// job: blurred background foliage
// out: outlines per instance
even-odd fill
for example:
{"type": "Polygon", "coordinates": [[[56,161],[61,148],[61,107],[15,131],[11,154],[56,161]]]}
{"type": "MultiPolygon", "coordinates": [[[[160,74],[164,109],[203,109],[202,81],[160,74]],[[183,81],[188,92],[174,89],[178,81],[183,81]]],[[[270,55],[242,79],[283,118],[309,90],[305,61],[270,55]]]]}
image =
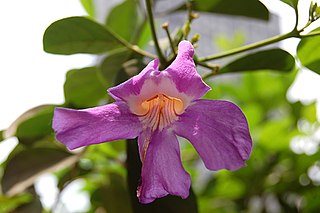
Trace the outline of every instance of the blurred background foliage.
{"type": "MultiPolygon", "coordinates": [[[[66,208],[61,210],[59,196],[69,184],[80,179],[84,181],[83,191],[88,192],[90,199],[90,207],[82,212],[110,213],[157,212],[199,212],[203,213],[222,212],[319,212],[320,204],[317,199],[320,195],[319,124],[316,115],[315,102],[307,105],[297,102],[292,103],[287,100],[287,92],[294,80],[298,71],[304,66],[315,72],[320,74],[320,55],[318,50],[320,38],[315,36],[304,36],[295,28],[290,34],[277,38],[273,42],[279,41],[290,37],[299,37],[301,41],[294,56],[282,49],[274,47],[244,54],[233,58],[227,63],[216,65],[207,63],[206,58],[195,58],[201,73],[206,81],[213,89],[205,95],[206,99],[227,99],[239,105],[247,117],[253,139],[253,152],[245,168],[232,172],[223,170],[215,172],[207,171],[190,143],[180,138],[183,164],[192,177],[192,189],[190,197],[186,200],[170,196],[156,201],[146,207],[138,203],[135,195],[140,173],[140,162],[137,154],[136,141],[119,141],[91,146],[71,152],[55,140],[55,136],[51,127],[51,122],[55,105],[46,105],[38,106],[24,113],[6,129],[0,132],[1,140],[11,137],[18,137],[19,143],[0,167],[1,184],[0,213],[11,212],[19,213],[58,212],[67,212],[66,208]],[[35,180],[43,173],[53,173],[57,179],[58,195],[52,209],[44,209],[34,185],[35,180]]],[[[49,53],[68,55],[80,53],[97,54],[96,66],[70,70],[67,74],[64,86],[65,102],[60,106],[79,109],[105,104],[113,101],[106,92],[107,88],[122,82],[141,71],[153,55],[145,52],[155,45],[143,2],[134,0],[125,0],[111,9],[104,23],[95,20],[96,14],[95,5],[92,0],[80,0],[88,13],[88,17],[71,17],[59,20],[48,27],[44,35],[44,50],[49,53]]],[[[191,9],[201,13],[216,13],[268,21],[270,13],[259,0],[214,0],[206,1],[194,0],[190,7],[190,2],[180,4],[164,13],[170,14],[182,12],[186,14],[187,22],[171,35],[173,49],[182,38],[190,38],[196,45],[198,38],[189,36],[193,13],[191,9]]],[[[221,58],[255,48],[260,45],[240,51],[246,36],[238,33],[230,40],[220,35],[214,39],[222,53],[211,59],[221,58]]],[[[310,24],[320,16],[319,6],[310,6],[310,24]]],[[[164,55],[168,64],[174,57],[174,51],[169,48],[164,55]]],[[[282,0],[296,11],[298,0],[282,0]]],[[[310,33],[319,34],[319,28],[310,33]]],[[[158,31],[161,24],[156,22],[158,31]]]]}

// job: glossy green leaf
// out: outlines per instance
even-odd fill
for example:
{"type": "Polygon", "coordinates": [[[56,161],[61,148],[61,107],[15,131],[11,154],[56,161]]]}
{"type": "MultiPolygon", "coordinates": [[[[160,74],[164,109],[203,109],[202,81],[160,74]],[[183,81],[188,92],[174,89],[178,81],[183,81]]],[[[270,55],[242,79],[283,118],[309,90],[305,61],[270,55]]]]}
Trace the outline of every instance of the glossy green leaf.
{"type": "Polygon", "coordinates": [[[287,72],[292,71],[295,66],[295,60],[292,55],[285,51],[281,49],[271,49],[269,50],[265,50],[247,55],[244,56],[228,64],[220,69],[219,73],[228,73],[237,72],[250,71],[267,70],[274,71],[287,72]]]}
{"type": "Polygon", "coordinates": [[[1,182],[2,189],[4,193],[8,194],[9,196],[19,194],[32,185],[34,181],[38,176],[44,172],[48,172],[62,167],[66,167],[71,165],[79,158],[76,156],[74,156],[67,152],[58,149],[46,148],[35,148],[31,149],[22,150],[12,157],[8,159],[8,161],[6,164],[1,182]]]}
{"type": "Polygon", "coordinates": [[[103,82],[99,76],[99,69],[96,67],[88,67],[86,68],[70,70],[67,74],[64,86],[64,91],[66,103],[72,106],[79,108],[92,107],[97,105],[101,101],[107,97],[107,87],[104,86],[103,82]]]}
{"type": "Polygon", "coordinates": [[[121,3],[113,8],[110,12],[107,18],[106,22],[106,26],[107,26],[120,36],[128,41],[133,37],[137,29],[138,20],[139,20],[138,16],[137,7],[137,1],[135,0],[126,0],[121,3]]]}
{"type": "MultiPolygon", "coordinates": [[[[196,0],[192,1],[192,8],[197,11],[209,12],[216,13],[231,15],[235,15],[242,16],[259,19],[266,20],[270,19],[269,18],[269,14],[268,10],[260,1],[256,0],[202,0],[196,0]]],[[[185,5],[182,7],[178,9],[186,9],[185,5]]]]}
{"type": "MultiPolygon", "coordinates": [[[[320,36],[314,36],[312,37],[302,38],[297,48],[297,55],[302,65],[315,72],[319,74],[320,74],[320,53],[319,55],[320,49],[320,36]]],[[[313,32],[320,31],[320,28],[316,28],[313,32]]]]}
{"type": "Polygon", "coordinates": [[[88,14],[89,15],[92,17],[96,16],[95,15],[95,10],[93,0],[80,0],[81,3],[88,14]]]}
{"type": "Polygon", "coordinates": [[[119,46],[118,42],[110,32],[107,28],[90,19],[83,17],[69,17],[57,21],[51,24],[46,30],[44,34],[43,41],[44,50],[49,53],[60,54],[64,54],[87,53],[91,53],[95,54],[104,52],[109,51],[119,46]]]}
{"type": "Polygon", "coordinates": [[[16,132],[16,136],[19,138],[20,142],[25,144],[28,145],[37,140],[52,133],[53,133],[52,127],[51,127],[54,108],[54,106],[48,106],[47,108],[39,112],[30,118],[20,123],[20,124],[17,128],[16,132]]]}
{"type": "Polygon", "coordinates": [[[137,139],[127,140],[127,159],[126,163],[128,172],[128,177],[129,191],[134,213],[164,213],[162,212],[171,213],[175,213],[179,212],[188,213],[198,213],[198,208],[196,198],[194,193],[192,189],[190,189],[190,194],[187,199],[183,199],[179,197],[169,195],[163,198],[157,200],[147,205],[144,205],[139,202],[136,196],[136,192],[140,178],[141,168],[141,163],[138,152],[137,139]]]}

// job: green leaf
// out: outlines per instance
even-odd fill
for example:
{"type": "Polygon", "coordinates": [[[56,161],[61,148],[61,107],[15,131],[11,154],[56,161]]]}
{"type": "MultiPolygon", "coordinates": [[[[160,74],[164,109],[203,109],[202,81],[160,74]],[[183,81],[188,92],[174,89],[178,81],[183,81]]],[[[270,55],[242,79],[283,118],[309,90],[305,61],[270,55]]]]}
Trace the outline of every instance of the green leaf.
{"type": "Polygon", "coordinates": [[[289,144],[292,138],[300,133],[297,131],[299,130],[291,128],[293,127],[292,117],[286,117],[288,118],[284,118],[272,120],[263,124],[260,132],[259,137],[258,143],[267,148],[268,150],[273,151],[285,150],[288,149],[289,144]]]}
{"type": "Polygon", "coordinates": [[[238,72],[249,71],[268,70],[284,72],[288,72],[292,70],[295,66],[295,60],[292,55],[285,51],[281,49],[272,49],[268,50],[265,50],[247,55],[230,63],[220,69],[219,73],[225,73],[238,72]]]}
{"type": "Polygon", "coordinates": [[[102,63],[100,67],[101,72],[101,76],[104,78],[107,83],[107,87],[111,87],[117,84],[119,84],[123,82],[129,78],[137,74],[145,67],[145,63],[142,61],[142,57],[131,52],[126,49],[117,49],[119,50],[113,52],[106,57],[102,63]]]}
{"type": "MultiPolygon", "coordinates": [[[[79,160],[79,162],[72,166],[66,168],[59,171],[55,172],[55,176],[58,178],[58,182],[57,186],[60,191],[61,191],[70,183],[74,180],[79,179],[77,178],[82,178],[93,173],[93,171],[91,167],[90,166],[91,164],[89,162],[89,166],[85,164],[86,162],[87,164],[88,160],[83,158],[79,160]],[[83,164],[86,166],[81,166],[81,164],[83,164]],[[85,162],[84,163],[80,163],[83,162],[85,162]]],[[[86,153],[87,155],[87,150],[86,153]]]]}
{"type": "Polygon", "coordinates": [[[258,104],[253,102],[249,104],[246,104],[243,106],[241,108],[246,116],[248,120],[250,129],[252,129],[256,126],[263,121],[263,115],[264,113],[263,108],[258,104]]]}
{"type": "Polygon", "coordinates": [[[78,53],[91,53],[95,54],[104,52],[112,50],[120,45],[113,35],[108,29],[94,21],[84,17],[69,17],[57,21],[51,24],[46,30],[44,34],[43,41],[44,50],[49,53],[60,54],[66,54],[66,55],[78,53]]]}
{"type": "Polygon", "coordinates": [[[27,192],[32,194],[32,198],[31,202],[30,202],[23,204],[17,208],[12,212],[16,213],[30,213],[28,212],[37,213],[43,213],[43,208],[40,200],[38,195],[37,195],[33,185],[27,189],[27,192]]]}
{"type": "MultiPolygon", "coordinates": [[[[297,55],[302,65],[315,72],[319,74],[320,74],[320,53],[319,55],[320,49],[320,36],[312,36],[314,37],[309,37],[301,39],[300,43],[298,44],[297,51],[297,55]]],[[[313,31],[311,32],[320,31],[320,27],[313,31]]]]}
{"type": "Polygon", "coordinates": [[[243,182],[231,176],[229,171],[221,171],[219,174],[219,176],[216,181],[215,186],[213,190],[214,195],[221,198],[225,197],[235,199],[240,198],[244,196],[245,188],[243,185],[243,182]]]}
{"type": "Polygon", "coordinates": [[[3,133],[4,135],[4,130],[1,130],[0,133],[0,142],[4,140],[5,139],[3,133]]]}
{"type": "Polygon", "coordinates": [[[34,148],[32,149],[26,149],[19,152],[14,156],[8,159],[7,163],[4,169],[3,178],[2,176],[1,184],[3,192],[10,196],[18,194],[22,192],[26,189],[33,184],[34,180],[42,173],[51,171],[66,167],[71,165],[78,161],[78,156],[73,155],[69,153],[58,149],[48,148],[34,148]]]}
{"type": "Polygon", "coordinates": [[[283,2],[294,8],[297,8],[298,2],[300,0],[280,0],[283,2]]]}
{"type": "Polygon", "coordinates": [[[28,203],[31,201],[32,201],[32,196],[29,194],[23,194],[13,197],[8,197],[0,196],[0,213],[6,213],[11,212],[19,206],[23,204],[28,203]]]}
{"type": "Polygon", "coordinates": [[[136,0],[125,0],[120,4],[114,7],[110,12],[108,16],[106,21],[106,25],[116,33],[129,42],[137,30],[138,18],[137,5],[136,0]]]}
{"type": "MultiPolygon", "coordinates": [[[[256,0],[202,0],[196,0],[192,1],[192,8],[197,11],[209,12],[216,13],[231,15],[235,15],[242,16],[259,19],[266,20],[270,19],[269,18],[269,14],[268,10],[260,1],[256,0]]],[[[182,10],[180,9],[186,9],[186,6],[184,6],[178,9],[182,10]]]]}
{"type": "Polygon", "coordinates": [[[151,29],[148,23],[148,22],[145,21],[143,24],[144,25],[140,28],[143,29],[139,32],[140,34],[139,39],[137,43],[138,46],[143,49],[147,46],[148,42],[151,40],[152,36],[151,29]]]}
{"type": "Polygon", "coordinates": [[[136,138],[131,140],[127,140],[127,159],[126,163],[128,172],[128,177],[129,191],[134,213],[164,213],[164,209],[166,213],[175,213],[179,212],[188,213],[198,213],[198,208],[196,198],[191,187],[190,194],[188,198],[184,199],[180,198],[181,197],[173,196],[169,195],[163,198],[157,200],[147,205],[144,205],[139,202],[136,196],[136,192],[140,178],[141,168],[141,162],[139,156],[137,142],[136,138]]]}
{"type": "Polygon", "coordinates": [[[232,35],[231,39],[229,34],[229,36],[222,34],[215,36],[214,41],[215,44],[219,49],[224,51],[240,47],[244,45],[245,43],[245,33],[241,31],[237,31],[232,35]]]}
{"type": "Polygon", "coordinates": [[[313,103],[302,107],[301,111],[301,115],[303,119],[304,118],[311,123],[317,122],[317,115],[316,102],[313,103]]]}
{"type": "Polygon", "coordinates": [[[319,192],[318,187],[312,187],[314,188],[309,188],[304,194],[304,199],[306,204],[305,205],[304,211],[307,212],[317,212],[319,209],[319,203],[318,199],[320,195],[320,190],[319,192]]]}
{"type": "Polygon", "coordinates": [[[66,103],[72,106],[79,108],[92,107],[98,105],[98,103],[107,97],[107,87],[104,86],[99,76],[100,70],[96,67],[88,67],[86,68],[70,70],[67,74],[64,86],[64,91],[66,103]]]}
{"type": "Polygon", "coordinates": [[[40,111],[36,114],[30,118],[20,123],[20,124],[17,128],[16,132],[16,136],[19,138],[20,142],[26,145],[30,145],[31,144],[35,141],[53,133],[52,127],[51,127],[54,108],[56,106],[49,106],[41,111],[40,111]]]}
{"type": "Polygon", "coordinates": [[[50,115],[49,117],[50,112],[52,112],[54,105],[41,105],[28,110],[19,116],[3,133],[3,138],[5,139],[14,136],[28,137],[28,135],[35,136],[39,136],[47,134],[50,130],[48,129],[49,125],[51,130],[51,118],[49,119],[50,115]],[[31,119],[31,121],[27,120],[31,119]],[[21,124],[22,126],[21,128],[20,126],[21,124]],[[30,133],[27,131],[31,131],[30,133]],[[19,128],[20,127],[20,130],[18,130],[19,128]]]}
{"type": "Polygon", "coordinates": [[[106,57],[102,63],[100,67],[102,69],[100,69],[102,77],[105,79],[108,85],[108,87],[114,86],[117,75],[120,71],[124,69],[123,66],[124,63],[128,60],[131,53],[125,49],[117,49],[119,50],[113,52],[106,57]]]}
{"type": "Polygon", "coordinates": [[[94,5],[93,0],[80,0],[81,3],[84,8],[88,14],[89,16],[94,17],[95,15],[94,5]]]}
{"type": "Polygon", "coordinates": [[[110,180],[108,185],[101,186],[96,189],[92,194],[91,198],[91,202],[96,205],[101,207],[101,206],[105,208],[107,213],[117,213],[121,212],[126,213],[131,213],[132,209],[130,203],[129,195],[128,190],[126,186],[126,182],[122,176],[115,174],[110,174],[109,176],[110,180]]]}

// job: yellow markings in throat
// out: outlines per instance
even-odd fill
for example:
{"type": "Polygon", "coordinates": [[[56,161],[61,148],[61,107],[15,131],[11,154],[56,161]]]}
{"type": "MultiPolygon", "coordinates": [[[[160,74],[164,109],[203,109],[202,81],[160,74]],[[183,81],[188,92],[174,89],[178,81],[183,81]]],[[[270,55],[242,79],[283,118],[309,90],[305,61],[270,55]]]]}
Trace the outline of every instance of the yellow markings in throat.
{"type": "Polygon", "coordinates": [[[141,121],[145,126],[150,128],[152,132],[157,129],[161,131],[162,129],[166,127],[177,119],[178,115],[182,114],[184,110],[183,102],[180,99],[171,97],[163,94],[159,94],[147,100],[142,102],[140,108],[138,116],[139,116],[141,121]]]}

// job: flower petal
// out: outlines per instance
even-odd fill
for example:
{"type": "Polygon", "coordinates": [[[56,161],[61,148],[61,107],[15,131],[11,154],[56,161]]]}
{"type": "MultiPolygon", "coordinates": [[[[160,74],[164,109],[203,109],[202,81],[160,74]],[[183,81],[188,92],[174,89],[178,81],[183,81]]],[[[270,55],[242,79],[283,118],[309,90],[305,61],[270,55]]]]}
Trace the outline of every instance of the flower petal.
{"type": "Polygon", "coordinates": [[[132,114],[125,103],[120,101],[111,104],[82,110],[75,110],[63,108],[56,108],[54,113],[53,122],[53,128],[56,133],[56,138],[70,149],[74,149],[83,146],[121,139],[135,138],[141,133],[142,128],[138,117],[132,114]]]}
{"type": "MultiPolygon", "coordinates": [[[[163,197],[169,194],[173,195],[180,196],[184,199],[188,197],[191,183],[190,176],[183,168],[180,157],[180,150],[178,141],[173,132],[165,129],[161,132],[157,131],[151,134],[150,130],[143,132],[139,137],[139,147],[141,153],[142,148],[148,143],[145,157],[141,158],[143,163],[141,175],[141,182],[137,192],[140,203],[149,203],[153,201],[157,198],[163,197]]],[[[144,156],[142,152],[140,156],[144,156]]]]}
{"type": "Polygon", "coordinates": [[[156,60],[151,61],[139,74],[133,77],[117,86],[108,89],[108,93],[115,99],[117,100],[122,99],[120,100],[126,101],[126,98],[130,96],[136,96],[140,94],[140,91],[146,79],[148,79],[152,71],[158,70],[159,63],[159,59],[154,59],[156,60]]]}
{"type": "Polygon", "coordinates": [[[193,145],[199,154],[207,168],[211,170],[227,169],[231,170],[235,170],[245,165],[244,161],[248,159],[252,148],[252,141],[250,135],[246,118],[240,109],[234,104],[228,101],[210,100],[199,100],[196,101],[186,109],[185,113],[181,115],[179,119],[175,124],[175,132],[179,135],[189,140],[193,145]]]}
{"type": "Polygon", "coordinates": [[[198,73],[195,66],[193,59],[194,51],[192,44],[188,41],[180,41],[178,48],[178,54],[176,58],[170,66],[165,70],[170,76],[170,77],[174,82],[179,92],[185,93],[187,95],[192,97],[192,100],[198,99],[203,96],[206,92],[210,90],[210,87],[203,81],[201,77],[198,73]]]}

